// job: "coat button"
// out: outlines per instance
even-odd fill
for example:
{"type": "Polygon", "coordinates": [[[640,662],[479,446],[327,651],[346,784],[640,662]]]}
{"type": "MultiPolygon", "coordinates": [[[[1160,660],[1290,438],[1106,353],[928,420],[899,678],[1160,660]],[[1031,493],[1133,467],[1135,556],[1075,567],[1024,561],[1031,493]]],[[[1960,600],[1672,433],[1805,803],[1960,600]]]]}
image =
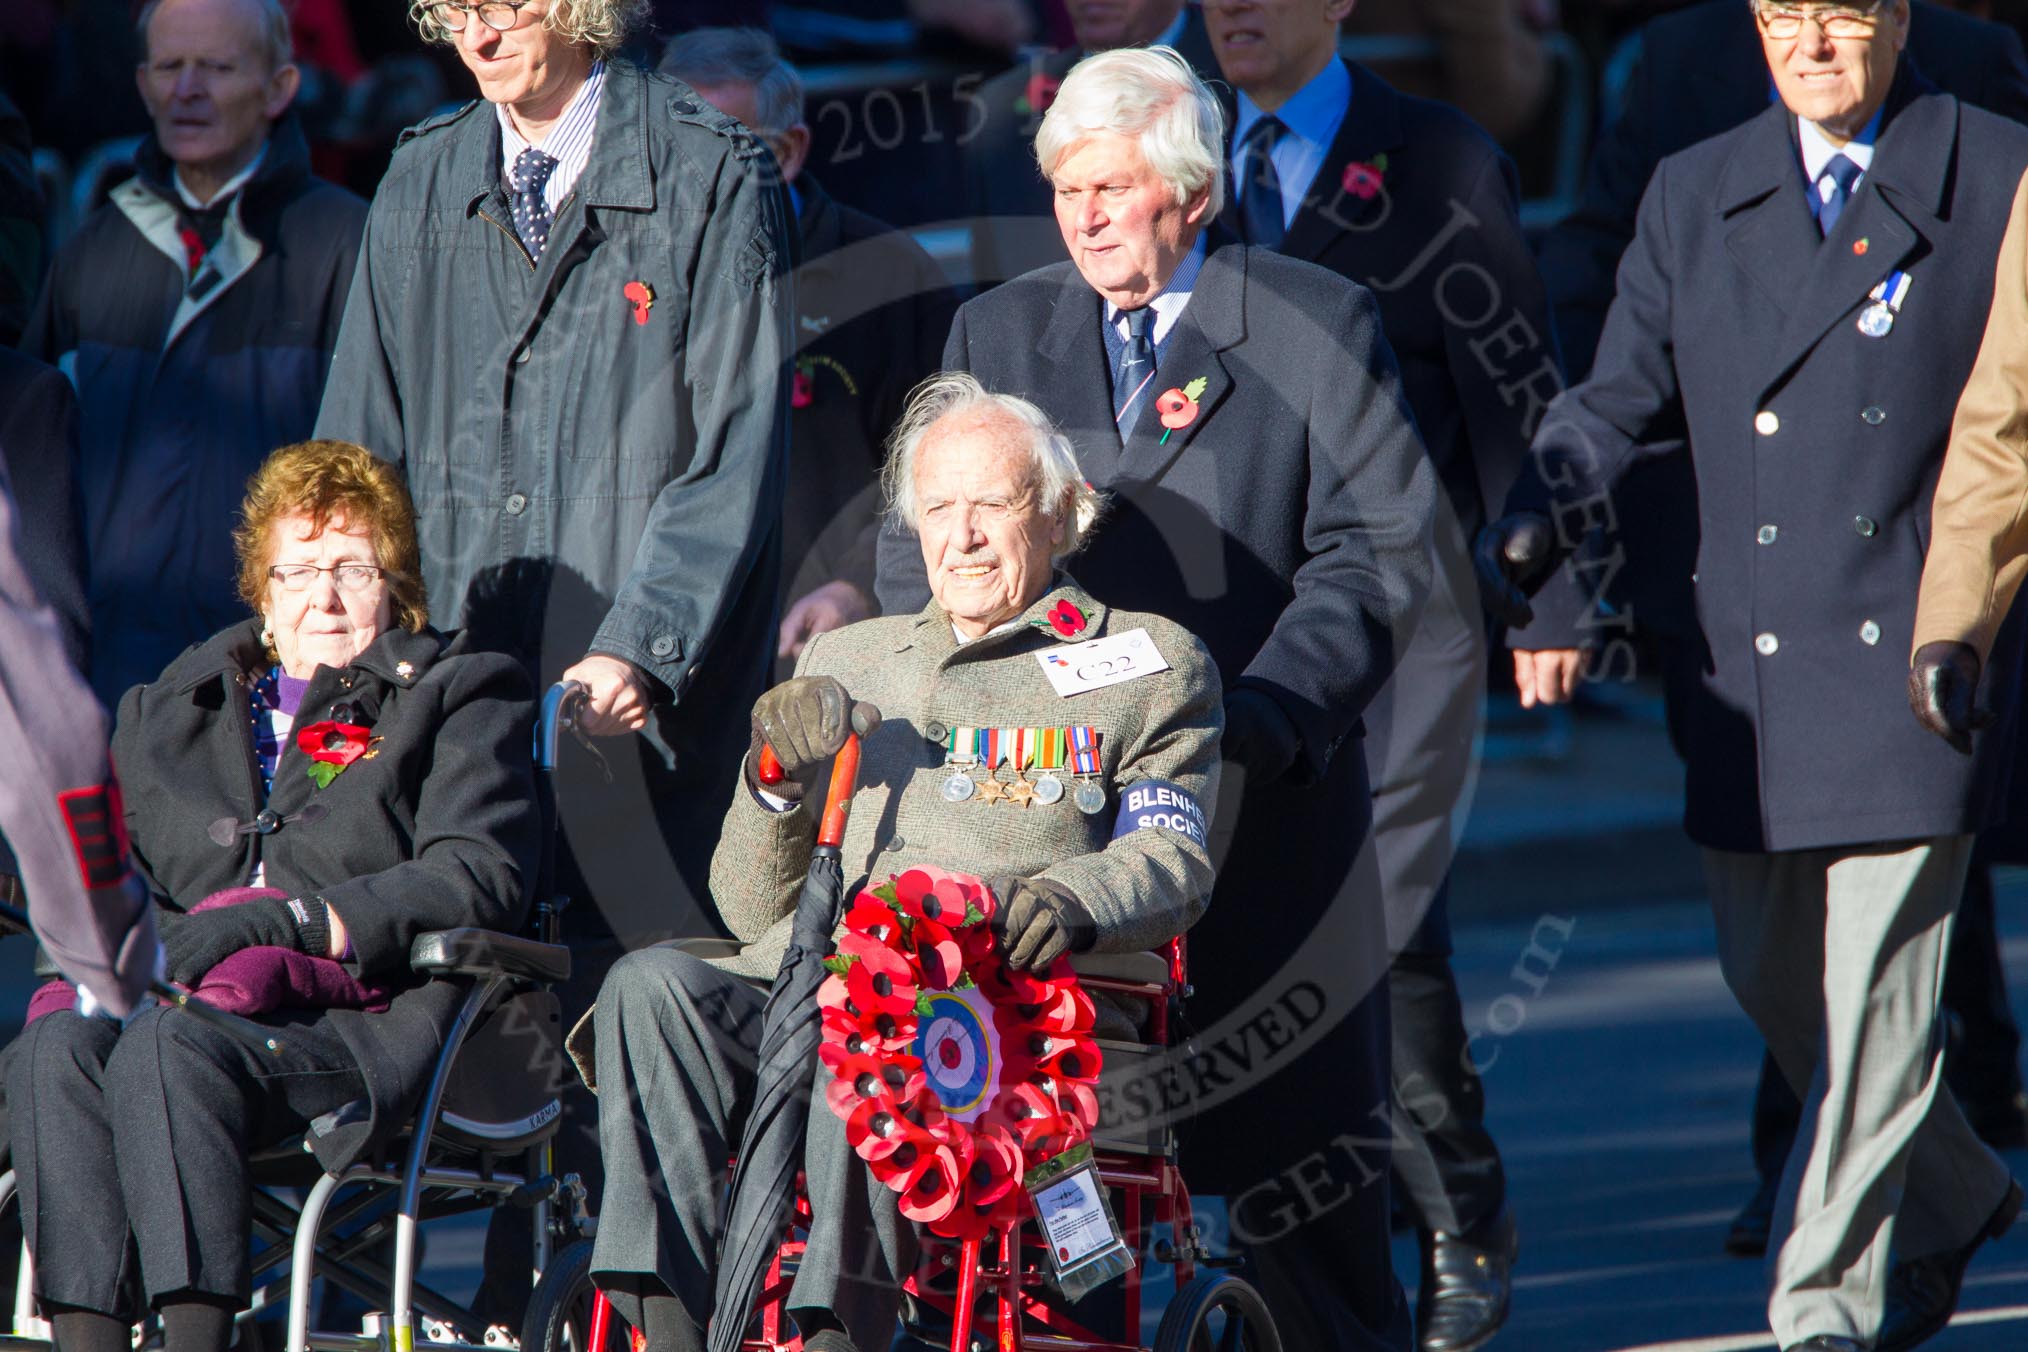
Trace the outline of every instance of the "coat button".
{"type": "Polygon", "coordinates": [[[1764,545],[1769,545],[1775,542],[1778,537],[1778,528],[1772,524],[1760,526],[1756,537],[1759,544],[1764,545]]]}
{"type": "Polygon", "coordinates": [[[1764,632],[1756,636],[1754,643],[1757,652],[1764,656],[1772,655],[1778,651],[1779,641],[1775,635],[1769,632],[1764,632]]]}
{"type": "Polygon", "coordinates": [[[669,636],[665,634],[654,637],[649,645],[649,651],[655,658],[666,659],[673,655],[675,648],[674,640],[669,636]]]}
{"type": "Polygon", "coordinates": [[[907,842],[902,836],[896,835],[889,840],[887,847],[888,852],[899,852],[906,848],[907,842]]]}
{"type": "Polygon", "coordinates": [[[1757,414],[1754,420],[1754,426],[1757,433],[1764,436],[1770,436],[1776,433],[1780,427],[1780,419],[1772,410],[1763,410],[1757,414]]]}
{"type": "Polygon", "coordinates": [[[1885,421],[1885,411],[1877,406],[1867,406],[1860,414],[1863,421],[1871,426],[1878,426],[1885,421]]]}
{"type": "Polygon", "coordinates": [[[255,830],[262,835],[272,834],[281,824],[279,816],[271,809],[263,809],[256,816],[253,823],[255,830]]]}
{"type": "Polygon", "coordinates": [[[925,725],[923,731],[925,737],[932,742],[941,743],[945,741],[949,733],[948,727],[941,722],[932,720],[925,725]]]}
{"type": "Polygon", "coordinates": [[[525,364],[530,360],[532,353],[532,346],[524,345],[515,352],[513,359],[516,364],[525,364]]]}
{"type": "Polygon", "coordinates": [[[512,494],[506,499],[505,508],[509,515],[518,516],[524,512],[528,503],[528,499],[524,494],[517,492],[512,494]]]}
{"type": "Polygon", "coordinates": [[[1870,538],[1876,535],[1878,527],[1875,521],[1863,515],[1854,517],[1853,524],[1855,530],[1860,536],[1870,538]]]}
{"type": "Polygon", "coordinates": [[[1877,623],[1871,620],[1866,620],[1860,628],[1859,633],[1860,640],[1869,646],[1877,644],[1881,636],[1881,630],[1877,623]]]}

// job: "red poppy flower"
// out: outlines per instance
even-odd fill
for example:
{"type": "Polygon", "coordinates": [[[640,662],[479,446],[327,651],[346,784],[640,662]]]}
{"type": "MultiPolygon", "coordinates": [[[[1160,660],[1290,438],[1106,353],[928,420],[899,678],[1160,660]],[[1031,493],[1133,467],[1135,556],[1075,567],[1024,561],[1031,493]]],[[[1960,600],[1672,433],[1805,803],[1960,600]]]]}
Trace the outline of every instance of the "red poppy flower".
{"type": "Polygon", "coordinates": [[[921,1225],[942,1221],[955,1208],[960,1196],[961,1174],[950,1147],[938,1145],[922,1153],[887,1184],[900,1194],[898,1208],[904,1217],[921,1225]]]}
{"type": "Polygon", "coordinates": [[[861,892],[844,918],[844,927],[849,934],[861,935],[874,940],[890,948],[898,947],[901,940],[901,927],[895,910],[869,892],[861,892]]]}
{"type": "Polygon", "coordinates": [[[1025,88],[1024,99],[1031,114],[1038,116],[1048,111],[1056,99],[1061,83],[1059,78],[1044,72],[1037,72],[1030,77],[1025,88]]]}
{"type": "Polygon", "coordinates": [[[1066,638],[1072,638],[1083,632],[1087,626],[1086,618],[1079,608],[1067,599],[1060,599],[1047,614],[1048,621],[1058,634],[1066,638]]]}
{"type": "Polygon", "coordinates": [[[1363,200],[1369,200],[1377,196],[1382,189],[1382,169],[1375,164],[1355,161],[1347,164],[1342,177],[1342,187],[1344,191],[1363,200]]]}
{"type": "Polygon", "coordinates": [[[847,973],[846,986],[851,1002],[862,1015],[884,1012],[898,1018],[912,1015],[918,993],[913,970],[907,959],[881,946],[869,946],[847,973]]]}
{"type": "Polygon", "coordinates": [[[1172,431],[1185,428],[1195,421],[1199,412],[1199,403],[1180,388],[1171,388],[1157,397],[1156,406],[1162,426],[1172,431]]]}
{"type": "Polygon", "coordinates": [[[964,973],[960,944],[950,929],[933,921],[921,920],[915,923],[909,937],[911,948],[922,973],[923,984],[932,989],[949,990],[964,973]]]}
{"type": "Polygon", "coordinates": [[[623,288],[623,296],[633,308],[634,319],[637,325],[647,325],[649,312],[654,303],[655,297],[652,287],[643,281],[635,280],[627,283],[623,288]]]}
{"type": "Polygon", "coordinates": [[[298,748],[315,762],[343,768],[357,760],[368,750],[371,738],[369,729],[357,725],[326,720],[298,729],[296,737],[298,748]]]}
{"type": "Polygon", "coordinates": [[[810,374],[799,369],[793,374],[792,385],[791,406],[795,409],[807,408],[814,403],[814,380],[810,374]]]}
{"type": "Polygon", "coordinates": [[[870,1054],[824,1056],[824,1049],[820,1046],[820,1054],[836,1078],[826,1089],[827,1101],[836,1113],[841,1105],[849,1111],[869,1099],[879,1099],[891,1102],[905,1109],[922,1094],[925,1083],[920,1061],[912,1056],[891,1054],[880,1058],[870,1054]]]}
{"type": "Polygon", "coordinates": [[[976,895],[984,893],[984,887],[968,886],[963,879],[936,868],[914,868],[906,871],[895,879],[895,900],[903,915],[914,921],[930,921],[948,929],[962,925],[969,904],[976,904],[976,895]]]}
{"type": "Polygon", "coordinates": [[[935,1143],[919,1126],[909,1120],[899,1105],[882,1096],[860,1101],[845,1118],[847,1142],[859,1157],[873,1167],[873,1172],[884,1184],[894,1171],[911,1163],[925,1150],[934,1148],[935,1143]]]}
{"type": "Polygon", "coordinates": [[[838,1046],[854,1054],[906,1053],[913,1043],[916,1031],[915,1019],[903,1019],[884,1013],[863,1016],[850,1013],[841,1007],[823,1009],[820,1031],[824,1044],[838,1046]]]}

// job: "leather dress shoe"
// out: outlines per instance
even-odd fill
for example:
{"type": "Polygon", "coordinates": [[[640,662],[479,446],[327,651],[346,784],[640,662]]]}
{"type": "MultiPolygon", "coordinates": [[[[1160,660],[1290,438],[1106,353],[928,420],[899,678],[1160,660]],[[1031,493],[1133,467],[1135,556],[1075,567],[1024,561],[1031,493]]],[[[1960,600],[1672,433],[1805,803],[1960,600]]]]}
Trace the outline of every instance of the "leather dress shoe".
{"type": "Polygon", "coordinates": [[[1864,1345],[1851,1339],[1840,1336],[1818,1335],[1785,1349],[1784,1352],[1868,1352],[1864,1345]]]}
{"type": "Polygon", "coordinates": [[[1733,1220],[1724,1240],[1724,1251],[1735,1256],[1756,1257],[1764,1255],[1770,1242],[1770,1234],[1779,1188],[1779,1178],[1763,1177],[1755,1193],[1733,1220]]]}
{"type": "Polygon", "coordinates": [[[1466,1236],[1436,1230],[1425,1247],[1417,1310],[1418,1352],[1472,1352],[1490,1341],[1507,1319],[1511,1294],[1511,1269],[1518,1251],[1518,1233],[1511,1215],[1504,1210],[1466,1236]]]}
{"type": "Polygon", "coordinates": [[[1964,1274],[1976,1250],[1988,1239],[2001,1237],[2011,1226],[2023,1207],[2024,1194],[2020,1184],[2011,1180],[2005,1195],[1987,1222],[1969,1243],[1958,1249],[1897,1263],[1889,1275],[1885,1312],[1877,1352],[1903,1352],[1928,1340],[1948,1325],[1958,1305],[1964,1274]]]}

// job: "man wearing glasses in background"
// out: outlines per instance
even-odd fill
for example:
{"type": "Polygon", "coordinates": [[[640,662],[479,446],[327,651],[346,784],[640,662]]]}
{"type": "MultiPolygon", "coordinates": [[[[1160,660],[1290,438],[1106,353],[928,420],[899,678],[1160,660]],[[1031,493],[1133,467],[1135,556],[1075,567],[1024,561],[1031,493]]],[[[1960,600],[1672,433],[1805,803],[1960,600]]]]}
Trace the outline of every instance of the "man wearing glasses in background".
{"type": "MultiPolygon", "coordinates": [[[[1911,630],[1934,484],[1956,401],[1976,354],[2015,186],[2028,162],[2028,130],[1941,94],[1904,60],[1909,0],[1861,5],[1754,1],[1754,11],[1780,106],[1662,162],[1648,188],[1590,377],[1554,404],[1534,439],[1535,469],[1479,543],[1487,585],[1523,624],[1527,608],[1515,586],[1537,586],[1564,546],[1613,516],[1606,494],[1637,457],[1687,440],[1700,504],[1697,616],[1709,649],[1686,707],[1686,830],[1703,848],[1724,975],[1806,1107],[1775,1210],[1769,1315],[1780,1346],[1790,1352],[1904,1352],[1948,1324],[1973,1252],[2012,1225],[2023,1200],[2004,1163],[1976,1138],[1942,1080],[1938,1007],[1943,961],[1975,834],[1998,818],[2018,689],[2020,642],[1994,653],[1990,692],[2002,726],[1965,756],[1902,715],[1911,630]]],[[[1948,682],[1918,662],[1917,683],[1933,692],[1948,682]]]]}
{"type": "MultiPolygon", "coordinates": [[[[465,627],[478,645],[519,656],[543,682],[573,678],[589,687],[588,732],[627,738],[608,784],[570,757],[559,798],[573,981],[558,994],[574,1016],[624,948],[713,929],[704,881],[748,735],[724,710],[750,708],[764,687],[775,651],[778,536],[790,403],[789,225],[779,173],[765,145],[686,86],[611,57],[646,18],[647,0],[416,0],[411,10],[426,40],[452,43],[484,97],[405,133],[373,203],[317,434],[356,441],[403,467],[415,502],[427,589],[446,627],[465,627]]],[[[502,1237],[523,1213],[499,1212],[483,1301],[495,1317],[517,1324],[527,1288],[527,1248],[502,1237]]],[[[558,1163],[597,1187],[596,1109],[586,1094],[568,1092],[558,1163]]]]}

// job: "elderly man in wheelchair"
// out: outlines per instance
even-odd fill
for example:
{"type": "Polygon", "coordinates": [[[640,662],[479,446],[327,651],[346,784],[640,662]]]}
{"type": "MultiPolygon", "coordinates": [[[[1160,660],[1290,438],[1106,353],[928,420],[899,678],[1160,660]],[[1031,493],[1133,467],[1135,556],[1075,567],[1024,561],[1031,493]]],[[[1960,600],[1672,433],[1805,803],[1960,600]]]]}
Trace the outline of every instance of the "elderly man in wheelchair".
{"type": "Polygon", "coordinates": [[[428,627],[412,506],[396,470],[359,446],[327,440],[277,450],[252,477],[236,539],[238,591],[254,616],[192,648],[122,701],[113,742],[134,860],[156,895],[168,977],[260,1032],[237,1038],[212,1019],[157,1004],[124,1021],[106,1016],[62,981],[36,992],[26,1029],[4,1054],[11,1141],[38,1301],[63,1352],[128,1352],[132,1326],[150,1308],[160,1314],[169,1352],[223,1352],[249,1299],[254,1153],[308,1131],[334,1171],[384,1145],[422,1094],[460,1009],[461,989],[413,970],[410,943],[423,933],[466,927],[514,931],[524,916],[541,846],[528,733],[533,710],[527,678],[510,659],[470,651],[428,627]]]}
{"type": "MultiPolygon", "coordinates": [[[[765,694],[752,711],[753,742],[713,863],[710,886],[722,920],[742,946],[735,956],[701,958],[675,944],[636,951],[613,968],[592,1017],[606,1175],[591,1270],[598,1285],[654,1352],[701,1348],[713,1317],[746,1323],[748,1311],[712,1309],[725,1169],[753,1095],[761,1010],[783,954],[818,824],[806,797],[853,730],[866,734],[841,856],[848,892],[922,864],[984,877],[998,902],[990,922],[1010,965],[1040,972],[1067,952],[1132,953],[1163,945],[1198,919],[1214,880],[1202,823],[1216,791],[1222,721],[1219,675],[1194,636],[1156,615],[1110,609],[1058,569],[1097,522],[1103,504],[1079,472],[1069,442],[1032,403],[988,392],[967,374],[944,374],[917,390],[895,434],[884,480],[892,518],[918,533],[934,598],[920,614],[874,619],[817,637],[803,652],[796,677],[765,694]],[[1142,823],[1122,808],[1129,788],[1161,789],[1179,809],[1142,823]],[[759,775],[765,746],[788,776],[771,787],[759,775]],[[1135,659],[1096,679],[1087,661],[1132,653],[1135,659]]],[[[890,1191],[873,1182],[819,1091],[808,1109],[804,1164],[809,1233],[786,1304],[807,1349],[887,1348],[917,1241],[890,1191]]],[[[1096,1034],[1131,1038],[1143,1008],[1098,997],[1096,1034]]]]}

